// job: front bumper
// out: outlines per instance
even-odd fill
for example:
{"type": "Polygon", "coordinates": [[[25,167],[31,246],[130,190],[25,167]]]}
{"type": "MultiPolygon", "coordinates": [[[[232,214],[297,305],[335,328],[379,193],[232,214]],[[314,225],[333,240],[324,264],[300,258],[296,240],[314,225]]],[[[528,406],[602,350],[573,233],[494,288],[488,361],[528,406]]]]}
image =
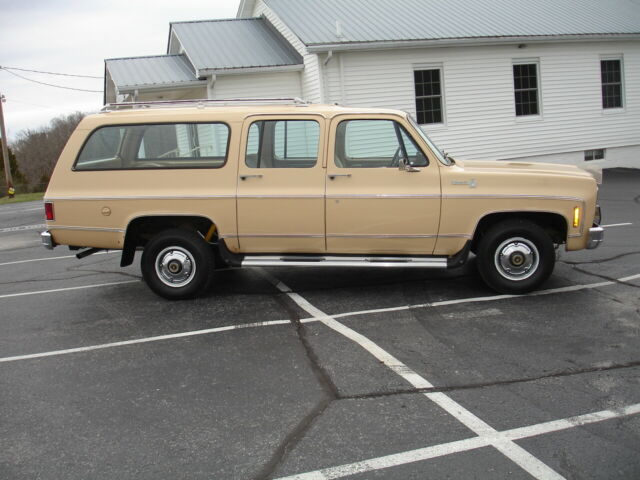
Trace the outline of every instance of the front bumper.
{"type": "Polygon", "coordinates": [[[50,250],[54,248],[55,244],[53,240],[52,236],[49,231],[46,231],[41,233],[41,242],[44,247],[50,250]]]}
{"type": "Polygon", "coordinates": [[[596,226],[589,228],[587,243],[587,249],[594,249],[598,247],[602,243],[604,239],[604,228],[599,226],[596,226]]]}

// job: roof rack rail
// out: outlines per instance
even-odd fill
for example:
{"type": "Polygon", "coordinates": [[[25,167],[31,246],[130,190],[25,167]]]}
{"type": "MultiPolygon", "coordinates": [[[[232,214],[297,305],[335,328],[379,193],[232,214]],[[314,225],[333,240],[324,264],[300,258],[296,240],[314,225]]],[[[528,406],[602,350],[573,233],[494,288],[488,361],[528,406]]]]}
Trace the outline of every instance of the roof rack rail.
{"type": "Polygon", "coordinates": [[[287,98],[243,98],[221,99],[199,99],[177,100],[165,100],[137,102],[123,102],[106,104],[100,111],[105,112],[122,109],[157,108],[192,106],[200,108],[215,106],[238,105],[261,105],[278,103],[279,104],[287,104],[301,106],[309,105],[309,103],[302,99],[297,97],[291,97],[287,98]]]}

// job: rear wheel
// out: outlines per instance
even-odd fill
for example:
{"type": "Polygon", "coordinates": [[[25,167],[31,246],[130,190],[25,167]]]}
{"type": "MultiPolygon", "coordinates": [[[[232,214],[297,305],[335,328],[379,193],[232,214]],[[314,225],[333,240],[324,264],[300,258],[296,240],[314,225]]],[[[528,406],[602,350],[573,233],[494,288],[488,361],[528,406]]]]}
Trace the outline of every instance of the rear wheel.
{"type": "Polygon", "coordinates": [[[148,242],[143,251],[141,262],[141,270],[146,283],[158,295],[171,300],[191,298],[196,296],[204,290],[212,273],[214,265],[214,256],[210,245],[200,236],[193,232],[177,229],[173,229],[159,233],[148,242]]]}
{"type": "Polygon", "coordinates": [[[548,279],[553,270],[555,262],[555,254],[552,240],[542,227],[528,220],[506,220],[491,227],[483,236],[478,244],[477,253],[478,258],[477,262],[480,274],[487,285],[498,292],[516,294],[526,293],[535,289],[548,279]]]}

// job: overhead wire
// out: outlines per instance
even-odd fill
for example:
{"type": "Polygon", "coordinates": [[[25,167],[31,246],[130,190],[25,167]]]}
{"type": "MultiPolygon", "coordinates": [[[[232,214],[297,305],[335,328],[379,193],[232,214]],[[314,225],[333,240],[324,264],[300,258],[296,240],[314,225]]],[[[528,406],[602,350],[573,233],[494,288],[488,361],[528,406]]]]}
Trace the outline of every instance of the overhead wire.
{"type": "Polygon", "coordinates": [[[52,75],[74,77],[85,78],[100,79],[104,78],[101,76],[82,75],[78,74],[72,74],[56,72],[45,71],[37,70],[26,69],[17,67],[0,66],[0,69],[13,70],[35,73],[52,75]]]}
{"type": "Polygon", "coordinates": [[[86,89],[64,86],[58,85],[40,81],[28,78],[14,72],[4,67],[0,67],[0,70],[3,70],[10,74],[22,79],[28,81],[52,87],[64,89],[69,90],[85,92],[94,93],[102,93],[102,90],[98,90],[86,89]]]}

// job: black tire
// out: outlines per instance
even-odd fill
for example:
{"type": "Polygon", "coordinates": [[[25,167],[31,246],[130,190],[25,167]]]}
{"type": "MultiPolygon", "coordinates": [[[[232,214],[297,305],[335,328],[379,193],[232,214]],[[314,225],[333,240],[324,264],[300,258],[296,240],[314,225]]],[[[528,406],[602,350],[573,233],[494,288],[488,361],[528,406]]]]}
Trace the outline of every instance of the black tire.
{"type": "Polygon", "coordinates": [[[214,266],[214,254],[209,244],[200,236],[196,233],[179,229],[170,229],[162,232],[153,237],[147,244],[144,249],[141,260],[141,268],[144,280],[153,292],[162,297],[172,300],[192,298],[201,293],[208,285],[214,266]]]}
{"type": "Polygon", "coordinates": [[[553,271],[555,263],[555,252],[553,242],[544,229],[530,220],[513,220],[501,221],[489,228],[480,239],[477,249],[477,263],[480,275],[488,286],[497,292],[512,294],[522,294],[534,290],[547,280],[553,271]]]}

